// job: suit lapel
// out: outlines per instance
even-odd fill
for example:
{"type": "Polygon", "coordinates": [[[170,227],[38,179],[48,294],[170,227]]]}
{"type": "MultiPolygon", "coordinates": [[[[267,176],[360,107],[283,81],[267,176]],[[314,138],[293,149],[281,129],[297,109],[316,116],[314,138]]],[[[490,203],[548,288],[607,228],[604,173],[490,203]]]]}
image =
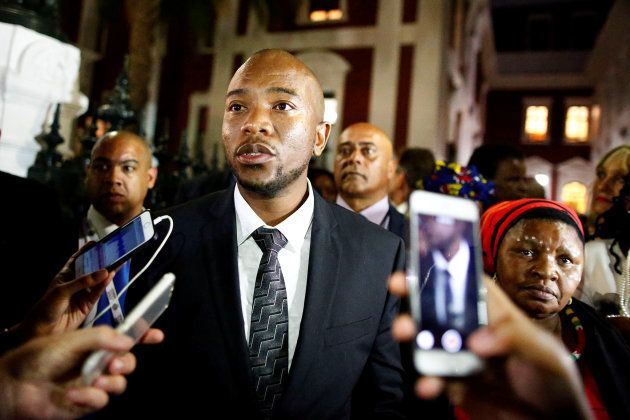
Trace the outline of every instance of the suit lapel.
{"type": "Polygon", "coordinates": [[[306,379],[311,365],[323,346],[324,338],[324,330],[337,285],[340,255],[339,242],[337,238],[337,224],[329,206],[318,194],[314,194],[315,201],[310,248],[307,286],[304,307],[298,340],[285,393],[283,397],[284,402],[308,393],[308,383],[306,379]]]}
{"type": "Polygon", "coordinates": [[[242,315],[238,274],[235,214],[232,188],[225,191],[223,197],[212,202],[208,209],[210,221],[202,230],[205,264],[208,271],[208,279],[213,303],[226,345],[226,349],[233,359],[232,365],[237,379],[247,384],[247,389],[251,389],[253,394],[253,385],[250,373],[243,321],[242,315]]]}

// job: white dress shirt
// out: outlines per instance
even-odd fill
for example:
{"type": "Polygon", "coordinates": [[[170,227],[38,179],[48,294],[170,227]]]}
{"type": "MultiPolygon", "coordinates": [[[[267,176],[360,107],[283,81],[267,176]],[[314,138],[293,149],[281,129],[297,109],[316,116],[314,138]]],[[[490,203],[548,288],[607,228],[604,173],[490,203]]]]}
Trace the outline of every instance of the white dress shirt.
{"type": "Polygon", "coordinates": [[[450,261],[446,260],[440,251],[436,250],[432,250],[432,254],[435,269],[447,270],[450,275],[449,283],[452,294],[453,301],[451,303],[451,308],[454,313],[463,313],[465,306],[465,301],[467,281],[467,277],[470,259],[470,251],[468,243],[462,239],[459,244],[459,248],[450,261]]]}
{"type": "MultiPolygon", "coordinates": [[[[390,205],[388,196],[386,194],[383,198],[372,205],[359,212],[359,213],[370,221],[386,229],[389,227],[389,218],[388,214],[390,205]]],[[[338,195],[335,203],[349,210],[354,211],[346,201],[339,195],[338,195]]]]}
{"type": "MultiPolygon", "coordinates": [[[[101,239],[118,228],[119,226],[112,223],[107,219],[91,205],[88,210],[79,239],[79,247],[90,241],[97,241],[101,239]]],[[[84,326],[91,326],[97,313],[98,304],[95,304],[84,321],[84,326]]],[[[107,290],[116,289],[112,281],[107,285],[107,290]]]]}
{"type": "Polygon", "coordinates": [[[236,186],[234,190],[234,197],[236,216],[236,228],[238,251],[238,269],[243,319],[246,340],[249,341],[253,296],[259,264],[263,254],[251,235],[257,229],[262,226],[278,229],[286,238],[288,243],[277,253],[286,287],[289,319],[289,345],[288,364],[290,369],[298,339],[303,311],[306,291],[314,202],[311,184],[308,181],[308,196],[305,202],[292,214],[279,224],[273,227],[266,225],[247,203],[236,186]]]}

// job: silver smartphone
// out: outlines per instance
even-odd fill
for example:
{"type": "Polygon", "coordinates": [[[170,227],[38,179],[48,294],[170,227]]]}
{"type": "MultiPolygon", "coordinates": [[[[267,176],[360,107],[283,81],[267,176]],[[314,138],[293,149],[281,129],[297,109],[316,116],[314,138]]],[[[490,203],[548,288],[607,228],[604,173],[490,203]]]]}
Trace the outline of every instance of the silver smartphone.
{"type": "Polygon", "coordinates": [[[487,323],[486,306],[481,281],[482,267],[478,225],[479,211],[476,203],[471,200],[417,190],[410,197],[410,237],[407,279],[410,295],[410,307],[417,329],[414,345],[414,366],[423,375],[460,377],[474,374],[483,368],[483,361],[468,350],[465,343],[468,336],[481,325],[487,323]]]}
{"type": "MultiPolygon", "coordinates": [[[[120,325],[115,330],[130,337],[136,342],[141,338],[165,310],[168,306],[174,289],[175,276],[171,273],[166,273],[160,280],[138,304],[134,308],[120,325]]],[[[99,350],[92,353],[84,362],[81,373],[84,384],[89,385],[103,372],[115,354],[109,351],[103,350],[99,350]]]]}

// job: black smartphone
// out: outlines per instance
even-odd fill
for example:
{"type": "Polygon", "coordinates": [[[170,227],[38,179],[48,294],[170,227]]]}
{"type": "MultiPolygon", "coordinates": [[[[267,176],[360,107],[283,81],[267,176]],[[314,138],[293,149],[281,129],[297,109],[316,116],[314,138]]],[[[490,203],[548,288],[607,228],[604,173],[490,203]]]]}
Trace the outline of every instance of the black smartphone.
{"type": "Polygon", "coordinates": [[[92,245],[78,256],[75,261],[75,275],[78,277],[104,268],[110,270],[125,261],[136,251],[149,241],[155,235],[154,224],[151,215],[149,211],[144,211],[124,225],[120,227],[92,245]]]}

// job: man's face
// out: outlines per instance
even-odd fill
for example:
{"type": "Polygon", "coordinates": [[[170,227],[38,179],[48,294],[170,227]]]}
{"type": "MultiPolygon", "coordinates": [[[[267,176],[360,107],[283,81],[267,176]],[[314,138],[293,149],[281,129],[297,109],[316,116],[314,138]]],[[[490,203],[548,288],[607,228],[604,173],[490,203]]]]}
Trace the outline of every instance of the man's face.
{"type": "Polygon", "coordinates": [[[311,157],[320,155],[324,149],[331,125],[321,122],[323,115],[320,105],[321,88],[300,62],[287,54],[276,54],[272,52],[256,55],[239,69],[231,81],[226,98],[222,134],[227,162],[233,170],[241,188],[265,197],[276,197],[297,180],[306,177],[306,168],[311,157]]]}
{"type": "Polygon", "coordinates": [[[387,195],[390,180],[394,177],[395,169],[395,163],[392,158],[392,144],[382,131],[367,123],[360,123],[348,127],[340,136],[336,152],[334,170],[335,180],[342,198],[360,198],[375,202],[387,195]]]}
{"type": "Polygon", "coordinates": [[[465,227],[465,223],[449,217],[435,216],[428,216],[423,218],[423,227],[427,242],[428,248],[440,250],[446,259],[450,260],[458,249],[457,245],[463,237],[465,227]]]}
{"type": "Polygon", "coordinates": [[[156,168],[151,168],[150,159],[146,147],[141,144],[139,140],[122,136],[107,139],[98,144],[94,149],[86,180],[88,197],[95,208],[111,222],[120,226],[141,212],[148,189],[153,187],[155,183],[157,172],[156,168]]]}
{"type": "Polygon", "coordinates": [[[524,161],[520,159],[507,159],[499,162],[494,180],[496,196],[499,201],[514,200],[527,197],[527,188],[526,169],[524,161]]]}

